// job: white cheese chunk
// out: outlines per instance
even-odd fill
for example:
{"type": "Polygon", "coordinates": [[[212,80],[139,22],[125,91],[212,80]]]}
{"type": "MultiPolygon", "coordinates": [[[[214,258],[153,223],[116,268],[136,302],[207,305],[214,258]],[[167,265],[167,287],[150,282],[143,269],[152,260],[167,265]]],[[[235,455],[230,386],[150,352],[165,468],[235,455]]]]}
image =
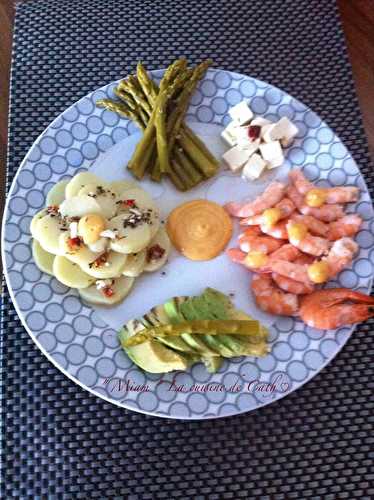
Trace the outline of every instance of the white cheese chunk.
{"type": "Polygon", "coordinates": [[[236,105],[232,107],[229,111],[229,113],[232,119],[239,125],[244,125],[249,123],[253,117],[253,114],[246,101],[241,101],[236,105]]]}
{"type": "Polygon", "coordinates": [[[298,130],[296,126],[286,117],[282,117],[280,120],[264,131],[263,138],[265,142],[268,142],[280,140],[283,146],[286,147],[290,145],[297,134],[298,130]]]}
{"type": "Polygon", "coordinates": [[[112,239],[116,239],[117,235],[115,231],[108,229],[105,230],[100,233],[100,237],[112,239]]]}
{"type": "Polygon", "coordinates": [[[103,279],[99,280],[95,280],[97,281],[95,282],[97,290],[99,290],[103,289],[107,287],[109,287],[113,284],[113,280],[111,279],[103,279]]]}
{"type": "Polygon", "coordinates": [[[250,157],[250,153],[246,149],[242,149],[237,146],[235,146],[224,153],[222,157],[224,161],[233,172],[235,172],[242,168],[244,164],[248,159],[250,157]]]}
{"type": "Polygon", "coordinates": [[[100,237],[96,242],[89,245],[88,244],[88,248],[93,252],[98,253],[104,252],[107,248],[109,240],[106,238],[100,237]]]}
{"type": "Polygon", "coordinates": [[[265,141],[265,137],[267,137],[267,134],[269,130],[271,130],[274,125],[274,124],[270,122],[271,123],[266,124],[261,127],[261,139],[265,141]]]}
{"type": "Polygon", "coordinates": [[[275,160],[281,157],[283,157],[283,153],[281,145],[279,141],[273,141],[268,143],[264,143],[260,145],[260,151],[262,156],[265,161],[269,161],[275,160]]]}
{"type": "Polygon", "coordinates": [[[251,121],[251,125],[255,126],[259,126],[262,127],[266,125],[272,124],[273,123],[269,120],[265,118],[261,117],[256,117],[251,121]]]}
{"type": "Polygon", "coordinates": [[[259,154],[255,153],[249,159],[244,166],[242,174],[242,178],[246,180],[254,180],[258,179],[267,166],[267,164],[259,154]]]}
{"type": "Polygon", "coordinates": [[[74,222],[76,221],[72,222],[71,222],[69,226],[70,233],[70,237],[73,238],[77,238],[78,236],[78,222],[74,222]]]}
{"type": "Polygon", "coordinates": [[[231,147],[235,146],[237,143],[237,130],[239,126],[235,121],[231,121],[224,130],[221,134],[222,139],[231,147]]]}

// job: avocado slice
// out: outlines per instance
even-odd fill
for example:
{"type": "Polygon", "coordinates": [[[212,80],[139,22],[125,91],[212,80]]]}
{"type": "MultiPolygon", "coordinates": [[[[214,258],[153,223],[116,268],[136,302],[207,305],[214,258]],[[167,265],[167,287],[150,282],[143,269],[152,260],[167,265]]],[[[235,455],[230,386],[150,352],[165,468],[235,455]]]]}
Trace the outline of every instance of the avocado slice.
{"type": "MultiPolygon", "coordinates": [[[[178,337],[169,337],[162,337],[158,338],[158,341],[175,350],[186,353],[197,354],[182,338],[178,337]]],[[[168,324],[170,321],[164,310],[164,306],[160,305],[155,307],[148,313],[143,317],[153,326],[160,324],[168,324]]]]}
{"type": "Polygon", "coordinates": [[[202,360],[206,368],[209,373],[216,373],[221,366],[223,361],[223,357],[214,356],[216,357],[202,358],[202,360]]]}
{"type": "Polygon", "coordinates": [[[187,355],[186,357],[164,346],[157,341],[148,341],[132,347],[124,347],[124,342],[128,337],[134,335],[145,327],[139,320],[131,320],[119,333],[119,338],[122,346],[132,361],[145,371],[152,373],[164,373],[176,370],[186,370],[192,360],[187,355]]]}
{"type": "MultiPolygon", "coordinates": [[[[181,309],[184,304],[188,303],[190,299],[188,299],[185,297],[176,297],[164,304],[165,311],[168,316],[170,321],[177,323],[184,321],[186,319],[201,319],[199,318],[187,318],[182,314],[181,309]]],[[[211,357],[212,356],[217,356],[220,354],[218,352],[212,349],[203,341],[201,336],[199,337],[195,335],[189,334],[182,334],[181,337],[186,344],[196,352],[203,356],[211,357]]]]}

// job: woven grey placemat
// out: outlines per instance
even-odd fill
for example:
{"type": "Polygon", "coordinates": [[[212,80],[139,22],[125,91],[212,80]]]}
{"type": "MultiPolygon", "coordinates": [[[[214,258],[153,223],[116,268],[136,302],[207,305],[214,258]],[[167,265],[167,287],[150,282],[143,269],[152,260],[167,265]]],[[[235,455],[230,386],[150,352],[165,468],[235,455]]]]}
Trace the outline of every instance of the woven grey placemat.
{"type": "MultiPolygon", "coordinates": [[[[199,422],[166,421],[122,410],[99,400],[72,383],[53,367],[37,349],[22,327],[6,292],[3,296],[1,345],[3,498],[92,498],[161,499],[188,498],[335,499],[369,498],[374,496],[369,450],[373,447],[370,395],[373,370],[368,361],[373,354],[370,339],[371,322],[361,326],[335,360],[308,384],[286,398],[256,412],[227,419],[199,422]]],[[[210,0],[167,1],[79,0],[29,0],[18,4],[15,30],[11,98],[10,145],[8,164],[10,183],[23,157],[36,137],[61,111],[91,90],[128,73],[140,58],[151,68],[163,67],[177,56],[186,55],[194,62],[209,56],[213,58],[216,66],[241,72],[268,81],[294,95],[318,113],[337,131],[358,162],[370,187],[374,188],[374,172],[370,164],[342,32],[333,0],[254,0],[242,2],[210,0]]]]}

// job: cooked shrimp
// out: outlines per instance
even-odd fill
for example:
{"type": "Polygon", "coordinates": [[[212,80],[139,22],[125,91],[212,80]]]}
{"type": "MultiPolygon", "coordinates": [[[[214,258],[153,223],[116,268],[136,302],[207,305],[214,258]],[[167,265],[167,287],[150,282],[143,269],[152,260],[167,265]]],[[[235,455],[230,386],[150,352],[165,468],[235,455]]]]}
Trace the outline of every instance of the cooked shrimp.
{"type": "Polygon", "coordinates": [[[299,313],[301,318],[308,326],[323,330],[340,328],[339,327],[364,321],[374,316],[374,297],[369,296],[349,289],[340,288],[334,289],[317,290],[301,299],[301,304],[299,313]]]}
{"type": "Polygon", "coordinates": [[[295,259],[294,262],[298,264],[305,264],[309,265],[313,263],[315,260],[313,256],[308,254],[300,253],[300,256],[295,259]]]}
{"type": "Polygon", "coordinates": [[[298,295],[303,294],[309,294],[314,291],[314,286],[308,283],[302,283],[285,276],[276,273],[272,273],[272,277],[275,282],[278,286],[280,288],[285,291],[298,295]]]}
{"type": "Polygon", "coordinates": [[[231,260],[235,263],[241,264],[249,270],[258,273],[270,273],[271,271],[266,265],[258,267],[259,266],[252,266],[246,257],[247,257],[247,253],[242,251],[238,248],[231,248],[227,250],[226,249],[226,253],[231,260]]]}
{"type": "Polygon", "coordinates": [[[240,249],[245,252],[255,251],[259,251],[268,254],[273,252],[282,246],[282,242],[277,239],[270,236],[265,235],[259,236],[253,234],[250,227],[249,230],[244,231],[239,237],[238,240],[240,249]]]}
{"type": "Polygon", "coordinates": [[[355,235],[359,230],[361,226],[362,222],[362,218],[355,214],[346,215],[334,222],[330,223],[328,232],[328,236],[329,240],[334,241],[344,237],[351,237],[355,235]]]}
{"type": "Polygon", "coordinates": [[[293,234],[293,225],[295,225],[294,221],[289,221],[286,226],[289,242],[297,248],[303,252],[312,255],[316,256],[320,256],[324,255],[328,253],[330,247],[330,243],[327,239],[312,235],[308,233],[304,236],[298,237],[293,234]]]}
{"type": "Polygon", "coordinates": [[[274,206],[282,199],[286,191],[286,185],[280,182],[274,181],[265,189],[263,193],[254,200],[250,202],[240,203],[229,203],[225,205],[225,208],[230,215],[242,218],[260,214],[266,209],[274,206]]]}
{"type": "Polygon", "coordinates": [[[358,246],[355,241],[348,237],[344,237],[334,242],[327,256],[323,260],[328,263],[329,270],[329,274],[330,278],[332,278],[342,271],[345,268],[350,265],[355,255],[358,251],[358,246]]]}
{"type": "Polygon", "coordinates": [[[290,216],[290,219],[303,224],[308,228],[308,230],[312,233],[319,236],[326,237],[329,230],[329,225],[321,221],[310,215],[304,215],[295,213],[290,216]]]}
{"type": "MultiPolygon", "coordinates": [[[[278,220],[284,219],[291,215],[291,214],[296,208],[293,202],[288,198],[284,198],[273,207],[279,211],[279,215],[278,220]]],[[[264,213],[260,213],[262,214],[255,215],[241,220],[240,223],[242,225],[249,225],[247,226],[266,224],[266,217],[264,217],[264,213]]]]}
{"type": "Polygon", "coordinates": [[[324,222],[331,222],[336,220],[344,216],[344,212],[342,206],[337,204],[324,205],[320,207],[310,207],[304,203],[304,199],[302,195],[298,192],[294,185],[289,185],[287,189],[287,195],[292,201],[300,212],[304,215],[309,215],[324,222]]]}
{"type": "Polygon", "coordinates": [[[302,257],[303,254],[295,247],[292,245],[288,243],[286,243],[281,247],[270,255],[271,260],[284,260],[292,262],[302,257]]]}
{"type": "Polygon", "coordinates": [[[262,274],[263,275],[255,274],[252,279],[252,290],[257,304],[260,309],[271,314],[290,316],[296,314],[298,310],[298,297],[294,294],[284,292],[275,285],[270,275],[262,274]]]}
{"type": "Polygon", "coordinates": [[[300,264],[293,262],[289,262],[285,260],[275,259],[270,258],[266,266],[268,268],[273,272],[292,279],[299,282],[307,284],[312,284],[309,278],[307,270],[308,266],[304,264],[300,264]]]}
{"type": "Polygon", "coordinates": [[[261,228],[262,232],[277,239],[281,239],[285,240],[288,239],[288,236],[286,227],[287,221],[282,221],[269,228],[266,224],[261,224],[260,228],[261,228]]]}
{"type": "MultiPolygon", "coordinates": [[[[321,188],[325,195],[325,203],[330,204],[343,204],[353,202],[358,200],[359,194],[359,189],[354,186],[345,186],[343,187],[321,188]]],[[[306,195],[310,191],[316,187],[306,178],[301,170],[294,170],[289,173],[289,177],[298,191],[302,195],[306,195]]]]}
{"type": "Polygon", "coordinates": [[[314,184],[307,179],[304,175],[301,170],[297,169],[296,169],[289,172],[288,176],[292,183],[293,183],[297,190],[301,195],[305,195],[310,190],[315,188],[314,184]]]}

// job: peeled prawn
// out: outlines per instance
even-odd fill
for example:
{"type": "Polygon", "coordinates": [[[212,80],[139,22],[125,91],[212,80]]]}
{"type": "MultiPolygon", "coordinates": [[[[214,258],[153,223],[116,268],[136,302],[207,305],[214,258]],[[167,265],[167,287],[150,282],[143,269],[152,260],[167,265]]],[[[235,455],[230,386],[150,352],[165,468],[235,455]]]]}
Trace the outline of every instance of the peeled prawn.
{"type": "Polygon", "coordinates": [[[293,202],[299,211],[304,215],[309,215],[324,222],[331,222],[336,220],[344,216],[344,211],[341,205],[336,204],[324,205],[320,207],[310,207],[304,203],[304,197],[297,190],[294,185],[289,185],[287,189],[287,195],[293,202]]]}
{"type": "Polygon", "coordinates": [[[309,283],[303,283],[299,281],[293,280],[293,279],[276,273],[272,273],[272,277],[274,281],[278,286],[280,288],[285,291],[298,295],[303,294],[311,294],[314,290],[314,286],[309,283]]]}
{"type": "Polygon", "coordinates": [[[281,239],[285,240],[288,239],[288,236],[286,227],[287,221],[280,221],[280,222],[269,228],[266,224],[262,224],[260,227],[262,232],[277,239],[281,239]]]}
{"type": "MultiPolygon", "coordinates": [[[[357,201],[359,197],[359,189],[354,186],[345,186],[341,187],[322,188],[326,196],[325,203],[330,204],[343,204],[357,201]]],[[[307,194],[311,189],[315,189],[315,187],[304,175],[301,170],[294,170],[289,173],[289,177],[293,183],[300,194],[303,195],[307,194]]]]}
{"type": "Polygon", "coordinates": [[[299,313],[301,318],[308,326],[323,330],[340,328],[339,327],[364,321],[374,316],[374,298],[367,295],[344,288],[318,290],[302,298],[299,313]]]}
{"type": "Polygon", "coordinates": [[[278,288],[273,281],[270,275],[262,274],[255,274],[252,279],[252,289],[254,297],[259,308],[268,313],[287,316],[296,314],[298,310],[298,299],[297,294],[287,293],[278,288]]]}
{"type": "Polygon", "coordinates": [[[257,236],[254,235],[249,232],[245,231],[239,236],[238,240],[240,249],[245,252],[258,251],[267,254],[271,253],[278,249],[283,243],[277,239],[267,235],[257,236]]]}
{"type": "Polygon", "coordinates": [[[286,191],[286,185],[280,182],[274,181],[265,189],[263,193],[254,200],[250,202],[240,203],[229,203],[225,205],[225,208],[230,215],[242,218],[248,217],[262,213],[265,209],[270,208],[277,204],[283,197],[286,191]]]}
{"type": "Polygon", "coordinates": [[[308,266],[304,264],[299,264],[295,262],[289,262],[285,260],[275,259],[270,259],[267,265],[267,268],[270,268],[271,271],[299,282],[307,284],[312,285],[307,270],[308,266]]]}
{"type": "Polygon", "coordinates": [[[235,263],[241,264],[249,270],[258,273],[270,273],[271,271],[267,265],[259,267],[252,267],[248,262],[248,260],[246,260],[247,254],[247,252],[243,252],[240,248],[231,248],[226,250],[226,253],[229,258],[235,263]]]}
{"type": "Polygon", "coordinates": [[[328,253],[330,247],[330,243],[327,239],[312,235],[308,233],[304,238],[300,239],[293,237],[289,230],[290,228],[290,223],[287,224],[288,237],[291,244],[303,252],[312,255],[316,256],[320,256],[324,255],[328,253]]]}
{"type": "Polygon", "coordinates": [[[351,237],[355,235],[359,230],[361,226],[362,222],[362,218],[358,215],[354,214],[348,214],[334,222],[330,223],[328,233],[328,237],[330,241],[335,241],[343,237],[351,237]]]}
{"type": "Polygon", "coordinates": [[[291,220],[305,225],[311,233],[319,236],[326,237],[329,230],[329,225],[321,221],[310,215],[295,214],[291,214],[291,220]]]}
{"type": "MultiPolygon", "coordinates": [[[[283,219],[289,217],[296,207],[292,201],[288,198],[284,198],[273,207],[280,210],[280,219],[283,219]]],[[[248,225],[248,226],[265,224],[264,223],[263,213],[256,215],[240,220],[240,225],[248,225]]]]}
{"type": "Polygon", "coordinates": [[[323,260],[328,263],[329,270],[329,274],[330,278],[334,277],[350,264],[358,251],[358,246],[355,241],[348,237],[344,237],[334,242],[327,256],[323,260]]]}

